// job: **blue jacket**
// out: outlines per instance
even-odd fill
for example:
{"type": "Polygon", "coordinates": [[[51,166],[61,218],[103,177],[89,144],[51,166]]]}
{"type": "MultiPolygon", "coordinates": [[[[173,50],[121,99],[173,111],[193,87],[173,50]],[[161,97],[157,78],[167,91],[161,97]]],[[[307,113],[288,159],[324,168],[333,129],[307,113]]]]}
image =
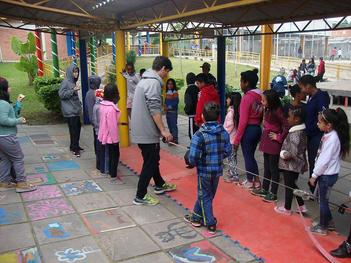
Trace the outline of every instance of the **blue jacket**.
{"type": "Polygon", "coordinates": [[[317,125],[318,119],[318,113],[322,111],[325,107],[325,109],[329,107],[330,99],[328,93],[324,91],[322,91],[318,89],[317,93],[316,93],[311,97],[309,99],[305,107],[306,119],[305,117],[306,132],[308,137],[313,137],[317,135],[322,135],[322,133],[319,129],[317,125]]]}
{"type": "Polygon", "coordinates": [[[223,173],[223,160],[229,156],[232,151],[232,147],[230,143],[229,134],[224,130],[223,126],[216,121],[212,122],[207,122],[203,124],[200,128],[194,135],[191,140],[190,150],[189,155],[189,163],[197,167],[198,176],[204,177],[217,176],[221,176],[223,173]]]}

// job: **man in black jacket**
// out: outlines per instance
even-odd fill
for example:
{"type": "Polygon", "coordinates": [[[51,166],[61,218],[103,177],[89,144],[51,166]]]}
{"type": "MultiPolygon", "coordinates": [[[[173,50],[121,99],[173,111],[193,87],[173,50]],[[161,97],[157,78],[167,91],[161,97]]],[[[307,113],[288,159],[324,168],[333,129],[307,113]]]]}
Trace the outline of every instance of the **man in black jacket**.
{"type": "Polygon", "coordinates": [[[195,124],[194,118],[195,116],[199,90],[197,86],[195,84],[195,74],[191,72],[192,73],[188,73],[186,77],[187,87],[184,98],[185,106],[184,110],[185,112],[188,116],[188,120],[189,130],[188,129],[189,138],[191,139],[193,134],[198,130],[198,128],[195,124]]]}

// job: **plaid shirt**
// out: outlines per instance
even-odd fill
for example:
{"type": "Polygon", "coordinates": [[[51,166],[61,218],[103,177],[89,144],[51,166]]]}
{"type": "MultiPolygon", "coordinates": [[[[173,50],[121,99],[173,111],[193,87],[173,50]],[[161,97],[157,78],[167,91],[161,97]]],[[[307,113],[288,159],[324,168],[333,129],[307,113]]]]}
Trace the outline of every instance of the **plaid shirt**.
{"type": "Polygon", "coordinates": [[[216,122],[207,122],[202,125],[200,129],[196,132],[192,138],[190,147],[189,158],[189,162],[197,167],[198,175],[202,177],[221,176],[223,172],[223,159],[227,158],[231,154],[232,150],[232,146],[231,146],[228,133],[225,131],[222,125],[215,121],[216,122]]]}

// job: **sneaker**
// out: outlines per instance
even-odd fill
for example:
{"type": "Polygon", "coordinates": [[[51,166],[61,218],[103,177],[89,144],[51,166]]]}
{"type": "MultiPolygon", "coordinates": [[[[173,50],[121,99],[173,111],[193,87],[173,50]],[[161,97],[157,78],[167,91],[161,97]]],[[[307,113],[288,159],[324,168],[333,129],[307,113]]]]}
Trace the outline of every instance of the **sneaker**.
{"type": "Polygon", "coordinates": [[[213,235],[216,234],[216,225],[210,225],[212,226],[207,226],[208,232],[213,235]]]}
{"type": "Polygon", "coordinates": [[[315,225],[310,227],[310,232],[312,232],[312,233],[324,236],[326,236],[328,233],[329,232],[325,229],[319,224],[315,225]]]}
{"type": "Polygon", "coordinates": [[[272,203],[277,201],[277,195],[270,193],[268,193],[263,199],[263,201],[267,202],[272,203]]]}
{"type": "Polygon", "coordinates": [[[277,213],[289,216],[293,214],[292,213],[291,210],[284,209],[286,208],[283,206],[277,206],[275,207],[274,208],[275,212],[277,212],[277,213]]]}
{"type": "Polygon", "coordinates": [[[241,184],[244,188],[249,189],[253,189],[254,184],[252,184],[254,183],[247,180],[243,181],[241,184]]]}
{"type": "Polygon", "coordinates": [[[30,184],[27,182],[20,182],[16,184],[16,192],[19,193],[29,192],[37,190],[37,186],[30,184]]]}
{"type": "Polygon", "coordinates": [[[191,165],[187,165],[186,168],[188,169],[192,169],[196,167],[192,165],[191,165]]]}
{"type": "Polygon", "coordinates": [[[166,183],[161,187],[159,187],[155,186],[154,193],[160,195],[158,194],[162,194],[166,192],[170,192],[176,190],[176,185],[174,184],[170,184],[166,183]]]}
{"type": "Polygon", "coordinates": [[[258,179],[258,181],[254,181],[253,186],[253,188],[257,189],[261,189],[261,183],[258,179]]]}
{"type": "Polygon", "coordinates": [[[0,184],[0,188],[8,189],[12,189],[16,188],[16,183],[12,182],[1,182],[0,184]]]}
{"type": "Polygon", "coordinates": [[[301,205],[303,206],[299,206],[296,210],[296,213],[300,213],[299,212],[303,213],[307,213],[308,211],[308,210],[305,205],[301,205]]]}
{"type": "Polygon", "coordinates": [[[79,151],[85,151],[84,148],[83,148],[79,146],[79,148],[78,146],[79,151]]]}
{"type": "MultiPolygon", "coordinates": [[[[334,231],[336,230],[336,226],[334,221],[332,219],[330,222],[329,220],[328,227],[328,231],[334,231]]],[[[319,221],[313,221],[312,224],[312,226],[316,226],[320,224],[319,221]]]]}
{"type": "Polygon", "coordinates": [[[80,151],[74,151],[73,153],[78,159],[81,155],[80,154],[80,151]]]}
{"type": "Polygon", "coordinates": [[[254,189],[251,191],[251,195],[252,194],[256,196],[265,197],[269,192],[263,189],[254,189]]]}
{"type": "Polygon", "coordinates": [[[335,257],[342,258],[351,258],[351,244],[347,243],[349,242],[344,241],[338,248],[331,251],[330,252],[331,255],[335,257]]]}
{"type": "Polygon", "coordinates": [[[185,215],[183,219],[184,219],[184,221],[191,224],[192,226],[197,227],[201,227],[202,225],[200,221],[196,220],[194,220],[191,214],[186,214],[188,215],[185,215]]]}
{"type": "Polygon", "coordinates": [[[143,199],[137,198],[137,197],[133,200],[133,204],[138,205],[148,205],[153,206],[158,204],[159,202],[160,201],[156,198],[148,194],[146,194],[143,199]]]}

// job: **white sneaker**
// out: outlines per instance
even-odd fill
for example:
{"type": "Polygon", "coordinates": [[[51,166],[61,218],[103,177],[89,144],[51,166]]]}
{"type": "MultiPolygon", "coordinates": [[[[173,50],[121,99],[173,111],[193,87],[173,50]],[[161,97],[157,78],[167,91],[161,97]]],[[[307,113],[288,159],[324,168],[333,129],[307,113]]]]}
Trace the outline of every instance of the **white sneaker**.
{"type": "Polygon", "coordinates": [[[253,189],[254,185],[254,183],[247,180],[243,181],[241,184],[244,188],[249,189],[253,189]]]}

